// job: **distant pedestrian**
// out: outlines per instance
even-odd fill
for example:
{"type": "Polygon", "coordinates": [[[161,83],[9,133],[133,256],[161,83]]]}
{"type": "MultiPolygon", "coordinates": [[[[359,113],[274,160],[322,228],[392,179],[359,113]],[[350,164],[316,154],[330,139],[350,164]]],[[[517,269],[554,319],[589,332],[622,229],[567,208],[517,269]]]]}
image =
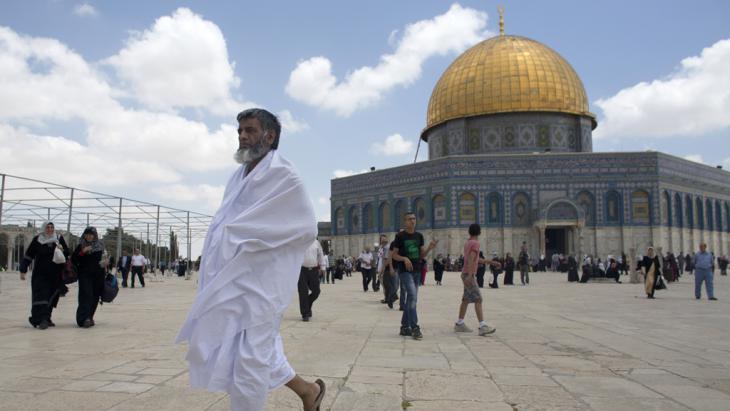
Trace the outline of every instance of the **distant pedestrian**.
{"type": "MultiPolygon", "coordinates": [[[[372,281],[372,268],[373,256],[369,246],[366,246],[359,256],[358,260],[360,264],[360,269],[361,273],[364,292],[368,291],[370,282],[372,281]]],[[[373,284],[373,291],[375,291],[375,284],[373,284]]]]}
{"type": "Polygon", "coordinates": [[[520,271],[521,281],[522,285],[524,286],[529,284],[529,255],[527,251],[527,247],[526,242],[523,242],[520,251],[518,258],[518,267],[520,271]]]}
{"type": "Polygon", "coordinates": [[[655,299],[654,294],[661,275],[661,266],[659,257],[655,255],[653,247],[649,247],[647,250],[647,254],[642,261],[642,265],[645,275],[645,291],[648,299],[655,299]]]}
{"type": "Polygon", "coordinates": [[[305,251],[298,282],[298,291],[300,308],[300,312],[303,321],[308,322],[312,316],[312,306],[320,294],[320,276],[326,266],[324,264],[324,255],[319,241],[316,238],[305,251]]]}
{"type": "Polygon", "coordinates": [[[118,272],[120,272],[122,276],[122,287],[125,288],[128,286],[128,277],[131,267],[131,258],[126,250],[122,250],[122,254],[119,258],[117,265],[118,272]]]}
{"type": "Polygon", "coordinates": [[[700,300],[702,283],[704,280],[708,300],[718,300],[714,296],[713,278],[714,276],[714,265],[712,253],[706,251],[707,246],[704,242],[700,244],[700,251],[694,255],[692,262],[695,272],[695,298],[700,300]]]}
{"type": "Polygon", "coordinates": [[[134,253],[131,259],[131,288],[135,288],[135,277],[138,277],[141,287],[145,287],[144,273],[143,273],[146,260],[144,256],[140,254],[140,249],[134,249],[134,253]]]}

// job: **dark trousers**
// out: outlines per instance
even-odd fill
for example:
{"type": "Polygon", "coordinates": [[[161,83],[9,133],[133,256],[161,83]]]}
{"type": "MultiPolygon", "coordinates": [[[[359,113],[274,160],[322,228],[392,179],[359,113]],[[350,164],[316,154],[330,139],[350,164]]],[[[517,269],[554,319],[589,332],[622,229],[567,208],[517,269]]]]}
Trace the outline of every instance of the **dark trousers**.
{"type": "MultiPolygon", "coordinates": [[[[364,291],[368,291],[370,281],[372,280],[372,268],[361,268],[360,270],[362,275],[363,287],[364,291]]],[[[375,286],[373,283],[373,288],[375,291],[375,286]]]]}
{"type": "Polygon", "coordinates": [[[143,266],[132,266],[131,269],[131,287],[135,287],[135,277],[137,276],[142,287],[146,286],[145,285],[143,270],[143,266]]]}
{"type": "Polygon", "coordinates": [[[326,279],[327,283],[330,283],[330,278],[333,285],[335,282],[334,268],[332,267],[328,267],[326,271],[326,279]]]}
{"type": "Polygon", "coordinates": [[[383,284],[386,302],[391,303],[395,302],[397,297],[398,289],[398,278],[395,272],[391,272],[387,269],[383,274],[383,284]]]}
{"type": "Polygon", "coordinates": [[[129,270],[124,268],[120,268],[119,271],[121,272],[122,276],[122,287],[127,287],[128,282],[128,278],[129,270]]]}
{"type": "Polygon", "coordinates": [[[492,283],[489,284],[490,288],[499,288],[498,286],[498,282],[499,272],[495,271],[494,273],[493,271],[493,279],[492,283]]]}
{"type": "Polygon", "coordinates": [[[104,285],[104,279],[102,271],[98,273],[83,273],[78,276],[78,306],[76,314],[76,322],[80,327],[86,319],[93,319],[95,314],[104,285]]]}
{"type": "Polygon", "coordinates": [[[520,274],[522,286],[523,285],[529,284],[529,269],[527,265],[524,265],[520,267],[520,274]]]}
{"type": "Polygon", "coordinates": [[[298,287],[300,311],[303,318],[307,318],[312,316],[312,312],[311,309],[314,302],[318,297],[320,293],[319,271],[317,267],[311,268],[302,267],[300,271],[300,275],[298,283],[298,287]]]}

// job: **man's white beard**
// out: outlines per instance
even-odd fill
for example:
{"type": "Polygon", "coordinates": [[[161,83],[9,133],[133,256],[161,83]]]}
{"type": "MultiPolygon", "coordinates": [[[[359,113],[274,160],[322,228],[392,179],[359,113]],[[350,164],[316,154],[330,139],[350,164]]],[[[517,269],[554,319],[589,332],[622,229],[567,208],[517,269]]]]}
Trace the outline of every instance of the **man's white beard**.
{"type": "Polygon", "coordinates": [[[264,145],[261,143],[247,149],[239,149],[235,152],[233,157],[236,162],[240,164],[246,165],[261,158],[268,153],[269,150],[264,148],[264,145]]]}

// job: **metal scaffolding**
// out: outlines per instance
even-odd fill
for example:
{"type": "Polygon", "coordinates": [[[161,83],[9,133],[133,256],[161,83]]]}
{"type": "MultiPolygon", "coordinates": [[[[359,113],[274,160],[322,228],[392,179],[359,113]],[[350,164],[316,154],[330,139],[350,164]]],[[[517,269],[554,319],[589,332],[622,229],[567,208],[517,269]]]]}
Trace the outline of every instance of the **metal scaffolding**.
{"type": "Polygon", "coordinates": [[[3,226],[35,227],[39,229],[43,221],[53,221],[57,229],[79,236],[87,226],[91,225],[97,228],[101,237],[108,229],[116,231],[116,241],[115,260],[121,255],[123,233],[132,236],[146,246],[153,244],[155,251],[148,250],[146,255],[157,268],[159,261],[169,261],[170,256],[160,255],[160,247],[168,247],[166,252],[170,252],[170,237],[161,240],[160,233],[175,234],[178,244],[178,250],[185,246],[189,265],[192,258],[192,244],[205,238],[212,216],[187,210],[179,209],[156,204],[23,177],[0,173],[0,231],[3,226]],[[150,238],[150,228],[154,236],[150,238]]]}

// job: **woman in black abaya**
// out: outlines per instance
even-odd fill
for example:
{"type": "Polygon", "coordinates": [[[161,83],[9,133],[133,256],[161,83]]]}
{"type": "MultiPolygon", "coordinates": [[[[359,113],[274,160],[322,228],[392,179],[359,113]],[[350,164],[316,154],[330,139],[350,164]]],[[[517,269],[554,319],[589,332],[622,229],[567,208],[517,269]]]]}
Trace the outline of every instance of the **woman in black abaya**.
{"type": "Polygon", "coordinates": [[[57,306],[58,301],[61,296],[65,295],[68,289],[61,280],[61,272],[63,265],[52,262],[56,248],[60,247],[65,257],[68,257],[68,248],[63,237],[55,232],[55,225],[51,222],[47,222],[44,226],[44,231],[33,238],[19,267],[21,281],[24,280],[31,261],[33,265],[31,280],[32,298],[31,316],[28,320],[32,326],[44,330],[55,325],[51,319],[53,309],[57,306]]]}
{"type": "MultiPolygon", "coordinates": [[[[84,328],[88,328],[95,325],[94,316],[96,310],[104,287],[105,269],[102,263],[104,248],[103,242],[99,240],[97,232],[94,227],[89,227],[85,229],[80,242],[73,254],[72,261],[76,264],[78,271],[78,282],[79,286],[78,305],[76,316],[76,321],[79,326],[84,328]]],[[[104,259],[104,265],[107,259],[104,259]]]]}
{"type": "Polygon", "coordinates": [[[567,265],[568,273],[568,281],[571,282],[577,282],[579,281],[578,270],[578,265],[576,260],[574,256],[572,256],[572,255],[568,257],[567,265]]]}

